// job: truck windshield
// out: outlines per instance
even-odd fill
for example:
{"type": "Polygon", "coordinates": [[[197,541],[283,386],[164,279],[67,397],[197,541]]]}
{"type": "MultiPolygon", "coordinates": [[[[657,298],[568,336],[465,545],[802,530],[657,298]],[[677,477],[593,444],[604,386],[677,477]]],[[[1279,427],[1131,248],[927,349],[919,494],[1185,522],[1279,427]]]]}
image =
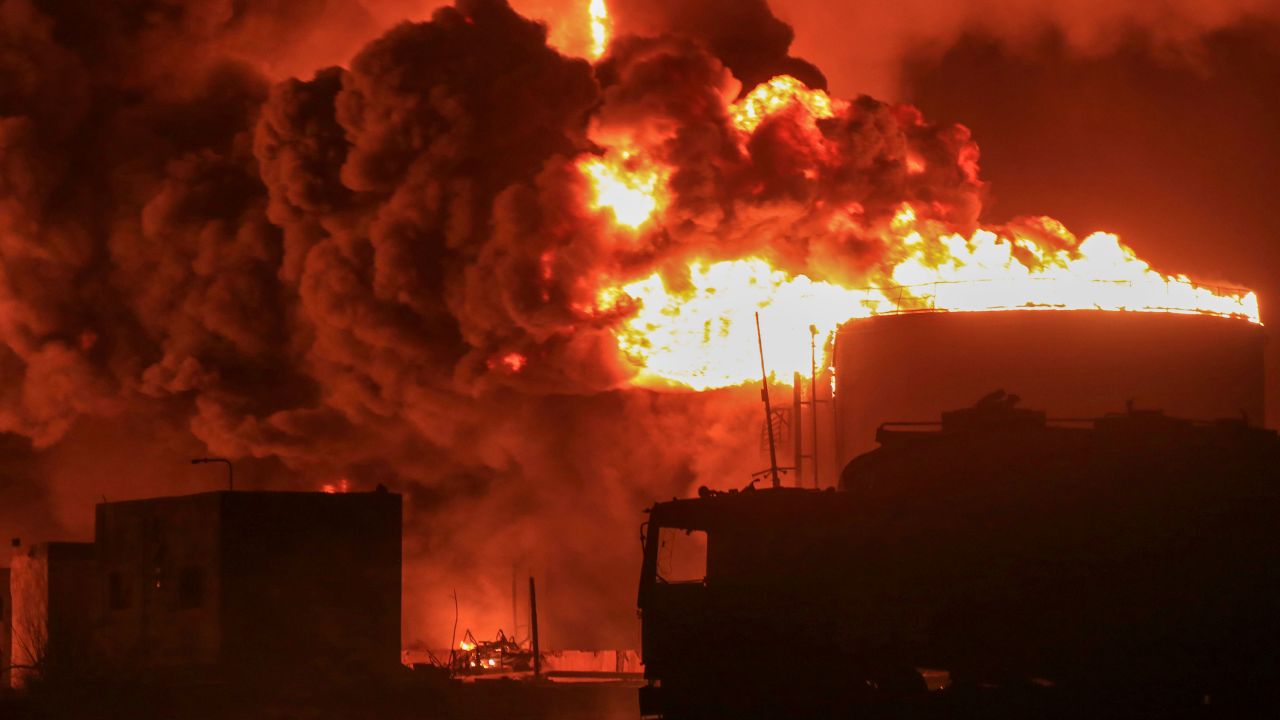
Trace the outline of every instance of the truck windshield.
{"type": "Polygon", "coordinates": [[[657,578],[659,582],[670,584],[681,583],[701,583],[705,581],[707,572],[707,532],[698,530],[687,530],[676,528],[662,527],[658,529],[657,578]]]}

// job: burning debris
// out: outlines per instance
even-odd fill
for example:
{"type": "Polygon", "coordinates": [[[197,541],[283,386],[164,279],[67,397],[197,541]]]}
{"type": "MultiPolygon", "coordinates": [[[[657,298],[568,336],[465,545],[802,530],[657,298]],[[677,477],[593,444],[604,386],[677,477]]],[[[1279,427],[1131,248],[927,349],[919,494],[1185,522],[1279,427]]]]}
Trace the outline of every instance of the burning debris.
{"type": "Polygon", "coordinates": [[[478,641],[468,628],[449,662],[449,669],[454,676],[466,676],[532,672],[534,668],[532,649],[524,647],[512,638],[508,638],[500,628],[496,637],[493,641],[478,641]]]}

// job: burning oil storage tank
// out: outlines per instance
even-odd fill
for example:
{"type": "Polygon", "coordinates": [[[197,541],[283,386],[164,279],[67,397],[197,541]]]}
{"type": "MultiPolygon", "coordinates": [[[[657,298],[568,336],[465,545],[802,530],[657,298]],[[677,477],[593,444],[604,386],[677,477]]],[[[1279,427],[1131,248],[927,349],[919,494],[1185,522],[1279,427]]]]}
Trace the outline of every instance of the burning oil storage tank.
{"type": "Polygon", "coordinates": [[[1086,310],[1011,310],[980,312],[924,312],[884,315],[851,321],[839,328],[835,343],[835,422],[837,471],[858,454],[874,449],[877,426],[887,421],[929,421],[951,408],[965,407],[998,388],[1020,396],[1024,407],[1043,408],[1054,418],[1089,418],[1124,409],[1128,403],[1186,418],[1207,419],[1244,416],[1251,425],[1264,423],[1263,327],[1243,318],[1196,314],[1086,310]]]}

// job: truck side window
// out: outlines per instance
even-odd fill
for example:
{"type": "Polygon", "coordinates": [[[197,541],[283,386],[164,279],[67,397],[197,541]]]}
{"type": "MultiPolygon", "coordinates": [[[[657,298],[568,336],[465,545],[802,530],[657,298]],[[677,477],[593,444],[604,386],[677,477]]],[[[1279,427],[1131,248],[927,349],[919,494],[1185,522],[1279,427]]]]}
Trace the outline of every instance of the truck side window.
{"type": "Polygon", "coordinates": [[[658,580],[667,583],[700,583],[705,581],[707,573],[707,532],[697,530],[691,531],[675,528],[661,527],[658,536],[657,570],[658,580]]]}

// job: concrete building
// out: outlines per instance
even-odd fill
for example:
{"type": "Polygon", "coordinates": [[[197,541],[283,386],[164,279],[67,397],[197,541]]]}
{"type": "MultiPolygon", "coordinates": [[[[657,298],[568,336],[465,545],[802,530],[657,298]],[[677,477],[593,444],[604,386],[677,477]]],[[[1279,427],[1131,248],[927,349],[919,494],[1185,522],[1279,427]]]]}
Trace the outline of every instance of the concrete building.
{"type": "Polygon", "coordinates": [[[224,676],[289,673],[370,672],[394,668],[399,665],[401,600],[401,497],[387,492],[339,493],[225,492],[98,504],[95,535],[100,599],[95,635],[95,655],[103,665],[125,674],[215,674],[224,676]]]}
{"type": "Polygon", "coordinates": [[[52,672],[73,672],[87,666],[96,604],[96,570],[92,543],[49,542],[25,546],[15,543],[12,553],[9,575],[9,625],[10,663],[14,668],[10,675],[11,684],[19,687],[36,667],[52,672]]]}

